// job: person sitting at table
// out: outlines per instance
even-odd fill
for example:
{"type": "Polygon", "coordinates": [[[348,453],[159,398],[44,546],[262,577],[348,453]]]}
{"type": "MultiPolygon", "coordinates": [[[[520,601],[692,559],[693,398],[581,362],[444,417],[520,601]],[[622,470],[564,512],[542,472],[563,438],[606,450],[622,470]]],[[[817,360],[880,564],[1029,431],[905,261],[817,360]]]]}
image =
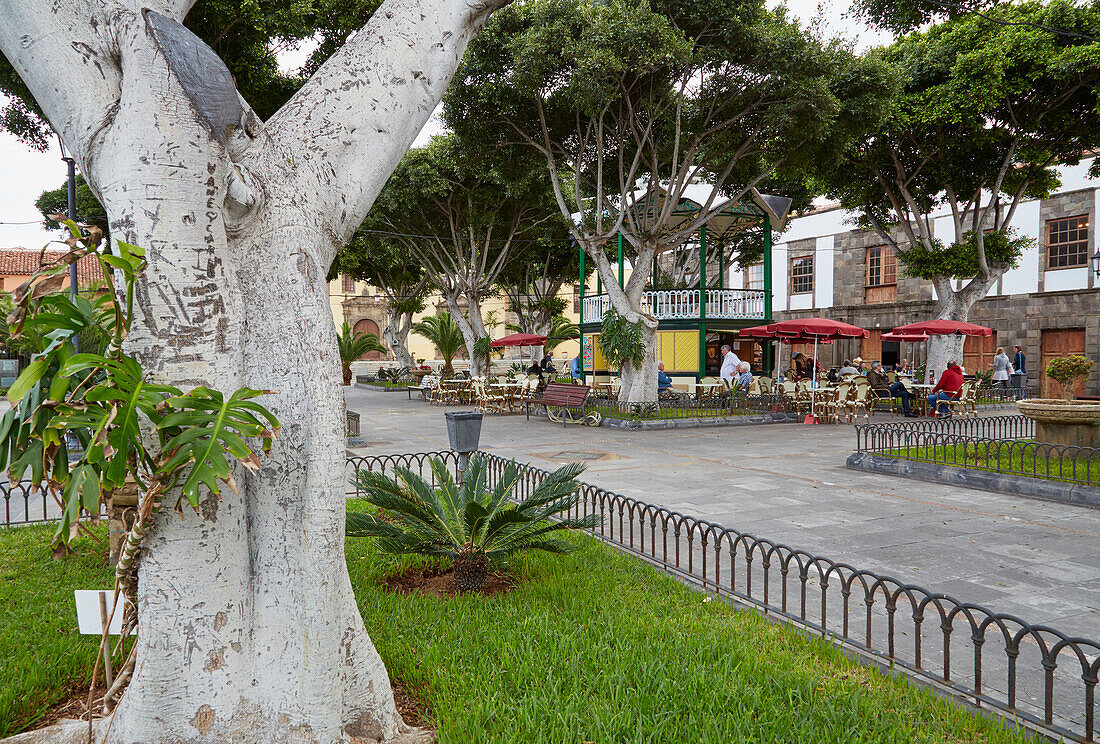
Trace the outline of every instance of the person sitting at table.
{"type": "Polygon", "coordinates": [[[659,395],[667,392],[671,389],[672,383],[672,379],[665,371],[665,367],[662,361],[658,361],[657,369],[658,391],[659,395]]]}
{"type": "Polygon", "coordinates": [[[838,376],[843,379],[846,376],[851,376],[859,374],[859,370],[855,367],[853,365],[852,361],[848,360],[844,360],[842,367],[837,372],[838,376]]]}
{"type": "Polygon", "coordinates": [[[873,361],[871,365],[871,369],[866,372],[866,379],[871,388],[877,394],[884,395],[887,390],[889,383],[879,361],[873,361]]]}
{"type": "Polygon", "coordinates": [[[857,374],[861,375],[865,375],[868,370],[867,366],[860,356],[856,356],[852,361],[853,365],[857,370],[857,374]]]}
{"type": "Polygon", "coordinates": [[[932,393],[927,399],[930,415],[935,416],[939,415],[950,416],[949,411],[941,407],[943,401],[958,399],[964,382],[964,377],[962,369],[953,359],[948,364],[937,383],[932,389],[932,393]]]}
{"type": "Polygon", "coordinates": [[[541,372],[556,372],[556,368],[553,363],[553,352],[547,352],[541,362],[541,372]]]}
{"type": "Polygon", "coordinates": [[[541,376],[543,369],[538,361],[532,363],[530,367],[526,370],[528,375],[537,375],[541,376]]]}
{"type": "Polygon", "coordinates": [[[910,405],[913,395],[904,385],[901,381],[890,384],[884,373],[880,362],[874,361],[871,368],[867,373],[867,380],[876,395],[882,398],[888,398],[901,397],[904,417],[919,417],[919,415],[911,411],[910,405]]]}
{"type": "Polygon", "coordinates": [[[751,371],[751,365],[747,362],[742,362],[739,367],[739,375],[736,380],[735,385],[736,390],[741,393],[745,393],[748,389],[752,382],[753,378],[751,371]]]}
{"type": "Polygon", "coordinates": [[[899,364],[895,366],[895,372],[900,375],[903,374],[911,374],[911,369],[907,359],[902,359],[899,364]]]}

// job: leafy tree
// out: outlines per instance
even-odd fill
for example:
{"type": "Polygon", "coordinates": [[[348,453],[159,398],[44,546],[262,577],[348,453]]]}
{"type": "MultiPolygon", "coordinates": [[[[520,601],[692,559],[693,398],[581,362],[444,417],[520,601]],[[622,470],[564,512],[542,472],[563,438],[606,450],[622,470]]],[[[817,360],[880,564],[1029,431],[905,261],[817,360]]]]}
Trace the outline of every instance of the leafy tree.
{"type": "Polygon", "coordinates": [[[365,225],[338,254],[330,271],[330,281],[341,273],[359,281],[366,281],[381,291],[386,296],[389,314],[388,322],[382,332],[383,337],[399,363],[404,367],[412,369],[416,364],[406,345],[414,315],[424,310],[426,298],[430,290],[430,280],[419,261],[410,261],[408,254],[396,240],[372,230],[365,225]]]}
{"type": "Polygon", "coordinates": [[[342,326],[337,338],[343,376],[344,385],[351,384],[352,376],[351,363],[358,360],[364,355],[371,352],[389,353],[387,347],[379,341],[377,337],[372,334],[364,333],[353,333],[349,323],[345,321],[342,326]]]}
{"type": "Polygon", "coordinates": [[[450,313],[444,311],[437,315],[425,317],[420,321],[412,325],[412,331],[433,343],[444,361],[444,365],[441,371],[445,376],[453,374],[453,361],[465,342],[461,329],[450,313]]]}
{"type": "MultiPolygon", "coordinates": [[[[875,122],[878,106],[891,81],[884,65],[856,58],[839,43],[821,44],[758,0],[636,3],[629,0],[589,3],[576,0],[537,0],[510,6],[496,16],[472,47],[445,99],[445,120],[466,140],[490,147],[517,139],[542,155],[549,171],[557,204],[574,237],[601,275],[612,305],[621,315],[642,328],[644,345],[651,349],[658,322],[642,307],[655,256],[683,245],[729,199],[739,201],[752,196],[756,187],[781,172],[811,169],[834,158],[846,140],[875,122]],[[625,237],[634,271],[621,289],[609,253],[618,233],[625,237]],[[713,187],[698,214],[687,218],[674,214],[690,187],[700,182],[713,187]]],[[[657,400],[656,361],[651,352],[638,363],[623,366],[622,400],[657,400]]]]}
{"type": "MultiPolygon", "coordinates": [[[[525,245],[520,259],[512,262],[502,275],[500,286],[507,299],[508,312],[515,314],[516,322],[508,325],[508,329],[514,332],[550,335],[555,317],[563,315],[569,302],[560,295],[564,287],[579,279],[579,256],[577,248],[572,242],[565,226],[561,220],[554,220],[545,226],[541,238],[525,245]]],[[[538,347],[530,347],[532,361],[538,353],[538,347]]],[[[586,266],[586,274],[591,274],[592,266],[586,266]]]]}
{"type": "Polygon", "coordinates": [[[460,486],[439,458],[429,460],[437,486],[433,488],[420,475],[403,468],[396,469],[397,478],[391,479],[377,472],[361,471],[354,483],[367,503],[386,511],[387,521],[370,513],[354,512],[347,514],[347,534],[351,537],[375,537],[383,553],[443,556],[453,561],[455,589],[460,592],[479,591],[483,586],[492,563],[528,549],[560,554],[575,551],[576,545],[547,536],[566,529],[589,529],[599,523],[595,513],[578,519],[558,516],[576,507],[581,493],[577,479],[584,466],[576,462],[552,472],[524,499],[514,494],[522,473],[514,463],[507,466],[494,488],[487,488],[487,468],[481,456],[471,457],[460,486]]]}
{"type": "MultiPolygon", "coordinates": [[[[106,211],[94,194],[81,174],[77,174],[75,180],[75,191],[77,215],[75,221],[84,224],[94,225],[102,231],[105,237],[109,239],[109,229],[106,211]]],[[[67,183],[56,189],[44,191],[35,202],[35,206],[46,219],[45,224],[48,229],[56,229],[62,226],[56,221],[49,218],[55,215],[67,215],[68,199],[67,183]]]]}
{"type": "Polygon", "coordinates": [[[384,227],[418,261],[447,304],[451,315],[461,330],[474,374],[481,374],[485,359],[473,352],[477,340],[488,336],[481,307],[482,301],[493,294],[505,270],[522,255],[526,241],[555,215],[546,177],[542,170],[525,167],[524,161],[504,162],[507,151],[483,156],[454,135],[434,137],[428,146],[408,152],[379,196],[367,221],[372,226],[384,227]],[[527,176],[504,179],[499,171],[506,166],[527,176]]]}
{"type": "Polygon", "coordinates": [[[185,520],[163,511],[151,527],[155,550],[137,564],[141,631],[133,680],[110,722],[93,723],[91,737],[106,741],[186,744],[244,736],[245,744],[282,744],[305,735],[318,741],[423,739],[401,722],[384,667],[357,612],[343,556],[342,408],[338,351],[326,289],[326,270],[366,217],[375,198],[442,96],[469,42],[504,0],[435,0],[430,12],[401,0],[385,0],[379,12],[358,0],[160,0],[152,4],[5,0],[0,35],[0,86],[18,100],[4,121],[41,146],[49,127],[60,137],[109,217],[113,240],[146,247],[149,267],[136,281],[134,322],[124,347],[158,384],[214,390],[275,389],[266,402],[278,417],[295,421],[272,446],[270,464],[257,474],[232,466],[237,488],[200,498],[201,515],[185,520]],[[318,38],[319,52],[298,74],[280,75],[274,58],[280,47],[318,38]],[[255,669],[265,669],[264,684],[255,685],[255,669]]]}
{"type": "MultiPolygon", "coordinates": [[[[1100,43],[1082,36],[1070,37],[1044,30],[1052,24],[1084,34],[1100,26],[1100,10],[1056,0],[997,6],[980,15],[963,15],[903,38],[878,54],[897,70],[903,85],[882,127],[851,147],[842,165],[823,178],[830,192],[896,249],[906,275],[930,280],[936,291],[936,318],[965,321],[973,305],[1017,262],[1027,241],[1013,234],[1011,224],[1021,201],[1046,196],[1058,185],[1055,167],[1074,164],[1100,144],[1097,91],[1100,82],[1100,43]],[[929,213],[944,206],[952,217],[948,234],[936,234],[929,213]]],[[[950,357],[958,357],[961,340],[950,335],[931,339],[928,369],[942,370],[950,357]]]]}

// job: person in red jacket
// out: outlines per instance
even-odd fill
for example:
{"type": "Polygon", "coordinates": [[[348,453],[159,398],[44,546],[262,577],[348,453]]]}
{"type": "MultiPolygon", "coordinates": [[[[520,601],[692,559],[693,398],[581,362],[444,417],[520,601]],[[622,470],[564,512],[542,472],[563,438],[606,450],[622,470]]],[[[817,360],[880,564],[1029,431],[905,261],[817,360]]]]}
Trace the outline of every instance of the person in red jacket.
{"type": "Polygon", "coordinates": [[[942,401],[955,400],[959,398],[964,381],[964,375],[958,364],[954,361],[949,361],[947,366],[933,390],[931,395],[927,399],[929,409],[934,415],[938,414],[949,415],[948,411],[941,407],[942,401]]]}

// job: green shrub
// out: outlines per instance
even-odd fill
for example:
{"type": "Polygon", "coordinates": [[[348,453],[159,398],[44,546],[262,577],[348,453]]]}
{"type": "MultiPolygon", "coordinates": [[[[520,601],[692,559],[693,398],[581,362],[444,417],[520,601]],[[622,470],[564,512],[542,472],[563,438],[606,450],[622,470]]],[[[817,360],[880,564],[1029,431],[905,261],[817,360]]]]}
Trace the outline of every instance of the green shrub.
{"type": "Polygon", "coordinates": [[[523,550],[538,550],[562,554],[575,548],[574,544],[546,537],[553,532],[570,528],[588,528],[596,525],[597,517],[549,519],[572,509],[580,499],[577,478],[584,466],[576,462],[551,473],[530,495],[518,503],[510,500],[521,474],[514,464],[508,466],[494,488],[488,488],[486,465],[476,454],[469,462],[462,485],[458,484],[438,457],[429,461],[438,486],[433,488],[421,476],[404,468],[396,468],[396,480],[374,472],[361,472],[353,483],[365,494],[364,501],[386,512],[386,521],[371,513],[348,512],[346,527],[348,537],[376,537],[381,551],[393,554],[416,554],[447,557],[453,560],[455,590],[462,592],[479,590],[485,582],[491,562],[523,550]]]}
{"type": "Polygon", "coordinates": [[[1047,365],[1046,372],[1047,376],[1061,384],[1063,389],[1063,394],[1066,400],[1072,399],[1073,390],[1082,379],[1087,376],[1093,364],[1092,360],[1080,355],[1071,355],[1054,359],[1047,365]]]}
{"type": "Polygon", "coordinates": [[[629,364],[635,368],[640,368],[645,358],[646,348],[643,339],[643,327],[641,321],[632,323],[611,307],[604,316],[599,342],[601,349],[609,367],[621,369],[624,365],[629,364]]]}

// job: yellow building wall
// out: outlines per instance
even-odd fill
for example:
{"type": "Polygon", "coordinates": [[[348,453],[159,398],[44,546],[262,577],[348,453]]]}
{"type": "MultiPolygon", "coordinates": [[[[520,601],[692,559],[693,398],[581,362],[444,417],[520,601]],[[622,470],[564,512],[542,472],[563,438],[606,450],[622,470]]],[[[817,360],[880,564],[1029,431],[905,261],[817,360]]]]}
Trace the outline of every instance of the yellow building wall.
{"type": "MultiPolygon", "coordinates": [[[[329,283],[329,300],[334,323],[338,331],[344,320],[343,302],[349,297],[362,295],[366,292],[372,295],[378,294],[378,290],[364,282],[356,282],[354,292],[343,292],[343,277],[338,277],[329,283]]],[[[499,322],[485,329],[494,340],[513,332],[506,329],[507,311],[506,298],[490,298],[482,304],[483,316],[495,311],[499,322]]],[[[410,333],[407,345],[413,358],[434,361],[438,359],[434,345],[430,342],[414,333],[410,333]]],[[[567,364],[579,351],[579,344],[576,340],[563,342],[553,350],[558,369],[562,370],[562,359],[567,364]]],[[[565,316],[575,323],[579,323],[579,313],[574,311],[572,285],[565,285],[558,296],[566,300],[565,316]]],[[[436,313],[436,308],[445,302],[439,294],[433,294],[426,299],[426,311],[414,316],[414,322],[436,313]]],[[[522,349],[522,359],[528,358],[528,349],[522,349]]],[[[505,359],[511,359],[514,352],[506,352],[505,359]]]]}

